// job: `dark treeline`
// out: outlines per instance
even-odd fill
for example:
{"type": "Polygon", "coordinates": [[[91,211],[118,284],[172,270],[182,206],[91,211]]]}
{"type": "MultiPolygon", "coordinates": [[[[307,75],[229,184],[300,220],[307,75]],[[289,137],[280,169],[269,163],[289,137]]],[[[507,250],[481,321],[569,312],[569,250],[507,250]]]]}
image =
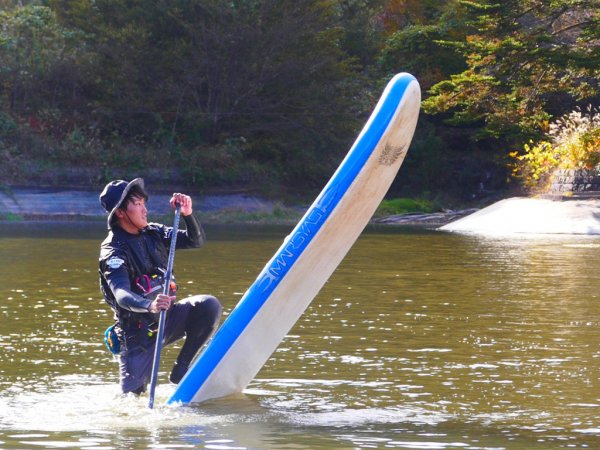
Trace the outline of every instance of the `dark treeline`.
{"type": "Polygon", "coordinates": [[[59,0],[23,2],[0,0],[0,154],[2,158],[0,185],[34,182],[73,182],[99,184],[112,177],[156,173],[166,181],[200,189],[246,189],[270,195],[312,195],[327,180],[355,138],[391,75],[405,70],[420,80],[425,100],[414,144],[391,194],[428,198],[447,203],[470,201],[507,188],[507,153],[544,134],[551,118],[598,101],[600,57],[599,0],[506,1],[464,0],[59,0]]]}

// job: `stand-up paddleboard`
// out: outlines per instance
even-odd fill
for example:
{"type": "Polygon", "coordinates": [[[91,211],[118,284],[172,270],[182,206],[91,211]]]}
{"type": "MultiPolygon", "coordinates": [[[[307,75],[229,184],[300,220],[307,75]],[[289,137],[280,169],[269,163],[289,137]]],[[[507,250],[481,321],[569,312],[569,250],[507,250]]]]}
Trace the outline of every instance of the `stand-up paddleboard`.
{"type": "Polygon", "coordinates": [[[404,73],[397,75],[390,81],[370,118],[347,155],[324,189],[251,286],[181,381],[168,402],[193,403],[241,392],[256,375],[334,271],[368,223],[396,175],[409,147],[417,122],[420,105],[420,90],[418,82],[412,75],[404,73]]]}

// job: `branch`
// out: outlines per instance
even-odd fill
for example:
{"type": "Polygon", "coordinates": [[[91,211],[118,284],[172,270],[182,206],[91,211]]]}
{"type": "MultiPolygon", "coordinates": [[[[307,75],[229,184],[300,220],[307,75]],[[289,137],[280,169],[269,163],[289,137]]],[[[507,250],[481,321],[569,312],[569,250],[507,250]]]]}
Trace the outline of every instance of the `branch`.
{"type": "Polygon", "coordinates": [[[556,31],[551,33],[552,36],[557,35],[565,32],[575,28],[581,27],[587,25],[594,24],[595,20],[591,19],[586,21],[581,22],[571,25],[567,26],[556,31]]]}

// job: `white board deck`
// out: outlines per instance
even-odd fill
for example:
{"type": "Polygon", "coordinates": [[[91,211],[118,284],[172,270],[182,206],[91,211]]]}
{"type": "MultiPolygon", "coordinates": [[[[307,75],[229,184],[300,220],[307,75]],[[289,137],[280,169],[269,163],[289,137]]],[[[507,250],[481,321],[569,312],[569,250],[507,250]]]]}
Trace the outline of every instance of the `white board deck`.
{"type": "Polygon", "coordinates": [[[393,181],[405,157],[417,124],[421,97],[419,84],[411,74],[400,73],[389,82],[371,116],[347,155],[323,190],[291,233],[261,272],[174,391],[168,402],[196,403],[241,392],[253,379],[281,342],[337,267],[368,223],[393,181]]]}

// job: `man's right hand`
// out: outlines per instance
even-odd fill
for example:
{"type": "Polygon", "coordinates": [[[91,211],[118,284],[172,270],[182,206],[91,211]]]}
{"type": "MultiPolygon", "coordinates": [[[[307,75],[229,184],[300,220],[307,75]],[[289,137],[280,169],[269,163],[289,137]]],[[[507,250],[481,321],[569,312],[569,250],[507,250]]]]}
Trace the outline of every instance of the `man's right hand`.
{"type": "Polygon", "coordinates": [[[162,310],[168,310],[173,302],[175,301],[176,297],[174,296],[170,296],[163,294],[159,294],[152,302],[148,308],[149,313],[158,313],[162,310]]]}

